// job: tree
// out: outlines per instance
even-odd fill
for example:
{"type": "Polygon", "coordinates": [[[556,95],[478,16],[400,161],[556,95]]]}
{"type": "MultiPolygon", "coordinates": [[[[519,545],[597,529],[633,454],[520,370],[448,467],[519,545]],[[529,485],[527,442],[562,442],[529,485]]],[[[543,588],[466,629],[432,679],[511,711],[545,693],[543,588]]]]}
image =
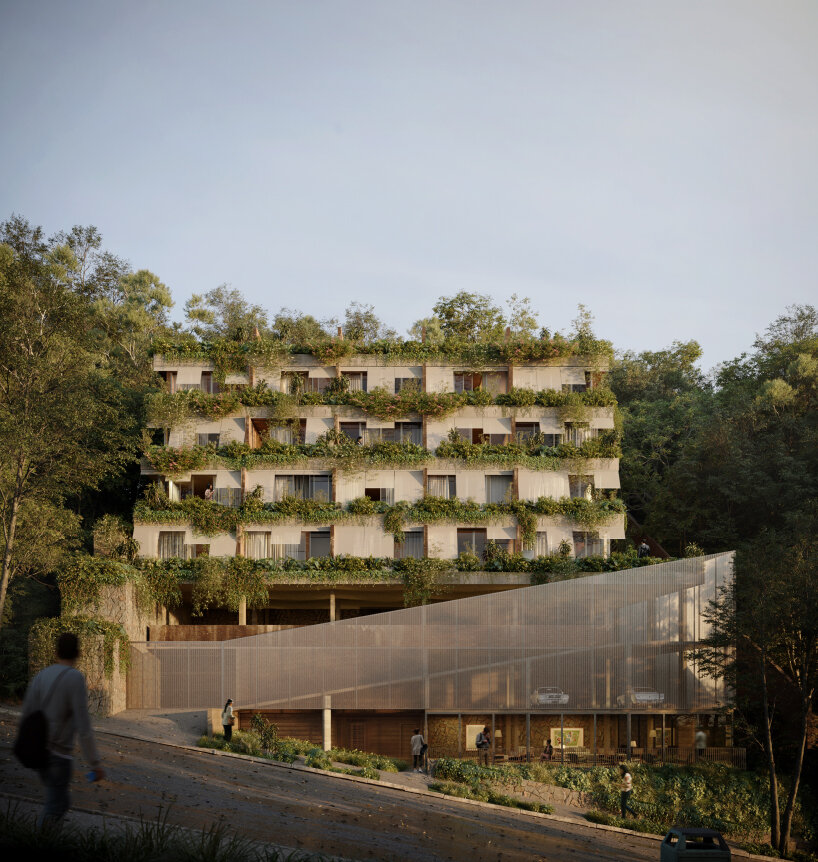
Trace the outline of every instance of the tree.
{"type": "Polygon", "coordinates": [[[378,340],[395,340],[396,332],[385,325],[377,316],[374,311],[374,306],[356,302],[352,302],[345,311],[345,321],[343,329],[345,337],[358,342],[367,343],[378,340]]]}
{"type": "Polygon", "coordinates": [[[411,339],[418,341],[422,341],[425,329],[426,342],[433,345],[443,344],[444,336],[440,320],[436,317],[432,316],[417,321],[409,328],[408,333],[411,339]]]}
{"type": "MultiPolygon", "coordinates": [[[[34,228],[17,216],[0,226],[0,396],[0,552],[0,620],[11,580],[31,566],[31,541],[45,524],[53,526],[45,541],[58,547],[70,538],[77,525],[56,512],[68,498],[98,486],[107,477],[119,473],[136,455],[137,425],[120,388],[94,346],[95,301],[111,286],[103,273],[97,273],[86,255],[77,257],[63,234],[46,242],[40,228],[34,228]],[[24,545],[20,537],[25,534],[29,537],[24,545]]],[[[71,235],[94,236],[92,229],[76,229],[71,235]]],[[[99,256],[106,268],[110,258],[99,256]]]]}
{"type": "Polygon", "coordinates": [[[502,338],[506,322],[501,309],[494,305],[490,296],[461,291],[452,297],[441,297],[432,309],[439,320],[445,337],[461,340],[489,341],[502,338]]]}
{"type": "Polygon", "coordinates": [[[293,344],[305,344],[314,340],[326,338],[328,333],[324,325],[312,316],[293,309],[282,307],[273,320],[271,327],[271,335],[282,341],[293,344]]]}
{"type": "Polygon", "coordinates": [[[512,334],[518,338],[533,338],[538,326],[537,314],[531,307],[531,301],[529,297],[518,298],[517,294],[512,294],[507,303],[509,307],[508,322],[512,334]]]}
{"type": "Polygon", "coordinates": [[[677,522],[665,522],[655,504],[662,494],[668,473],[678,461],[709,407],[712,390],[697,364],[702,350],[695,341],[685,343],[675,342],[665,350],[635,354],[627,352],[618,357],[611,367],[608,383],[617,397],[623,425],[622,455],[620,469],[623,496],[634,519],[649,527],[651,534],[663,543],[673,541],[679,553],[691,537],[679,531],[677,522]]]}
{"type": "Polygon", "coordinates": [[[260,306],[248,303],[237,289],[229,289],[227,285],[222,285],[202,295],[194,294],[185,305],[185,314],[191,329],[199,338],[213,338],[222,337],[243,340],[252,338],[256,327],[262,335],[268,331],[267,312],[260,306]]]}
{"type": "Polygon", "coordinates": [[[787,531],[765,530],[737,555],[734,583],[706,613],[712,632],[696,655],[712,676],[725,679],[739,695],[738,708],[744,712],[747,723],[753,725],[760,703],[760,734],[770,781],[770,813],[771,843],[783,856],[787,855],[795,806],[801,781],[810,717],[818,674],[818,501],[812,501],[803,512],[791,519],[787,531]],[[782,773],[789,778],[784,812],[780,811],[779,795],[782,773]],[[775,721],[781,723],[794,710],[795,719],[785,731],[776,732],[775,721]],[[781,757],[785,739],[789,741],[787,756],[781,757]],[[788,760],[791,765],[787,774],[780,764],[788,760]]]}

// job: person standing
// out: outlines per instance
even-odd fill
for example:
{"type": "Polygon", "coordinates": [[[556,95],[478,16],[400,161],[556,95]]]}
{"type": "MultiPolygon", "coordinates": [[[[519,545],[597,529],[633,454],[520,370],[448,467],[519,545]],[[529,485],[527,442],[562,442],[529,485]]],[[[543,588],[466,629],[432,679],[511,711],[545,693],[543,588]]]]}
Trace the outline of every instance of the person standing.
{"type": "Polygon", "coordinates": [[[620,793],[621,811],[621,815],[622,819],[626,819],[627,812],[630,812],[635,819],[637,815],[630,805],[630,800],[633,789],[633,784],[632,777],[625,764],[620,764],[621,777],[620,793]]]}
{"type": "Polygon", "coordinates": [[[637,549],[637,557],[641,559],[650,556],[650,548],[645,539],[643,538],[640,544],[637,549]]]}
{"type": "Polygon", "coordinates": [[[478,750],[478,763],[484,763],[487,767],[489,764],[489,756],[491,744],[491,732],[489,726],[484,726],[483,730],[477,734],[476,741],[476,746],[478,750]]]}
{"type": "Polygon", "coordinates": [[[66,632],[59,636],[56,643],[56,662],[40,671],[31,682],[25,695],[22,708],[21,723],[30,714],[39,710],[44,712],[48,727],[46,767],[37,770],[45,791],[44,807],[38,821],[40,827],[47,821],[59,823],[70,807],[70,783],[72,774],[75,739],[78,738],[84,758],[92,768],[94,781],[103,780],[106,775],[99,756],[88,712],[88,698],[85,677],[75,666],[80,655],[78,638],[75,634],[66,632]]]}
{"type": "Polygon", "coordinates": [[[221,716],[222,720],[223,732],[225,741],[229,742],[232,738],[232,732],[235,721],[233,713],[232,699],[228,698],[226,702],[221,716]]]}
{"type": "Polygon", "coordinates": [[[422,772],[422,767],[423,752],[425,744],[424,738],[419,729],[415,729],[410,741],[411,751],[413,759],[413,768],[415,772],[422,772]]]}
{"type": "Polygon", "coordinates": [[[703,727],[700,726],[696,731],[694,743],[695,741],[696,760],[699,761],[704,759],[705,751],[707,744],[707,735],[703,727]]]}

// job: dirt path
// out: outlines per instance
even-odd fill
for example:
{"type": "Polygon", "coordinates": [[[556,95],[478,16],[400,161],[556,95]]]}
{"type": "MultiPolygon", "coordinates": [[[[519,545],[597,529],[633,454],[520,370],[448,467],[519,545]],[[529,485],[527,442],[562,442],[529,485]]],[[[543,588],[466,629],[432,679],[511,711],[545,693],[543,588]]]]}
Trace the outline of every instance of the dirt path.
{"type": "MultiPolygon", "coordinates": [[[[312,773],[212,755],[203,751],[185,751],[138,740],[116,737],[103,732],[98,739],[111,780],[90,786],[77,774],[71,787],[75,805],[88,809],[149,818],[171,805],[170,822],[198,828],[222,819],[248,838],[354,859],[417,862],[421,860],[520,860],[574,860],[578,862],[597,860],[656,860],[659,851],[656,842],[507,812],[435,799],[312,773]]],[[[39,799],[41,790],[34,774],[19,767],[10,752],[14,721],[5,716],[0,724],[0,784],[8,794],[39,799]]]]}

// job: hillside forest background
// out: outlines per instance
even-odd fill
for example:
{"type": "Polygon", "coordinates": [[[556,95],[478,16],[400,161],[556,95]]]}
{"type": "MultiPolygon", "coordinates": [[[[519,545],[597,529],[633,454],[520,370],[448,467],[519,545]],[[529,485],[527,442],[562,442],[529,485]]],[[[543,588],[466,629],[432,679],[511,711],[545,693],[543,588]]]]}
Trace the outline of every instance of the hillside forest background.
{"type": "MultiPolygon", "coordinates": [[[[526,340],[552,335],[527,298],[512,297],[504,310],[489,297],[464,291],[439,300],[423,321],[408,321],[403,337],[382,324],[374,307],[351,301],[343,320],[328,320],[286,307],[274,313],[248,302],[236,289],[219,286],[185,303],[185,324],[171,323],[172,293],[153,272],[133,267],[105,248],[95,227],[75,227],[50,237],[18,215],[0,225],[0,544],[4,575],[0,629],[0,691],[4,698],[20,696],[27,679],[26,633],[35,619],[60,613],[55,573],[71,553],[90,550],[94,522],[108,513],[128,519],[141,492],[139,476],[146,399],[161,386],[150,365],[152,339],[189,333],[205,339],[262,337],[300,344],[329,339],[342,325],[345,338],[361,342],[421,337],[448,344],[501,339],[509,326],[512,338],[526,340]]],[[[634,353],[621,344],[606,345],[612,362],[606,381],[616,395],[622,427],[621,494],[633,519],[672,555],[737,550],[737,572],[746,571],[747,592],[738,596],[738,617],[718,611],[721,635],[742,638],[741,626],[759,626],[759,606],[785,600],[778,594],[761,598],[771,583],[779,584],[792,603],[815,591],[815,538],[818,502],[818,309],[807,305],[786,307],[755,339],[752,350],[705,372],[699,368],[700,346],[680,333],[667,333],[669,344],[662,351],[634,353]]],[[[816,624],[799,620],[795,637],[808,642],[797,669],[782,667],[783,681],[792,680],[799,713],[810,714],[815,680],[816,624]]],[[[569,339],[593,338],[593,314],[580,305],[569,339]]]]}

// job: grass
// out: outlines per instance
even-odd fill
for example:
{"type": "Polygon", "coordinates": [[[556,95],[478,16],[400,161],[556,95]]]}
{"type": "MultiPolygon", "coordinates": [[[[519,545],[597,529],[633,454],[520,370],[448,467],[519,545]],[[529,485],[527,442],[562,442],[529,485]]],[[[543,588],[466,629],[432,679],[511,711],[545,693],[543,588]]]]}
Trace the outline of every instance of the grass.
{"type": "Polygon", "coordinates": [[[429,789],[449,796],[486,802],[497,805],[548,814],[553,813],[553,807],[546,804],[524,801],[499,793],[484,785],[471,785],[448,781],[430,783],[429,789]]]}
{"type": "Polygon", "coordinates": [[[0,853],[5,858],[25,858],[26,862],[34,862],[58,860],[62,862],[237,862],[326,862],[326,856],[298,851],[286,852],[263,846],[240,836],[219,822],[204,830],[190,830],[168,824],[168,810],[161,810],[155,820],[113,827],[93,828],[83,830],[69,826],[47,826],[39,830],[34,816],[20,812],[18,806],[11,804],[0,814],[0,853]]]}
{"type": "Polygon", "coordinates": [[[408,765],[405,761],[376,754],[338,748],[334,748],[326,752],[310,741],[287,737],[277,738],[273,749],[264,749],[258,734],[253,731],[234,731],[232,740],[228,743],[220,733],[214,736],[204,735],[198,741],[197,746],[202,747],[261,757],[275,761],[292,763],[300,756],[306,757],[306,765],[315,768],[352,775],[356,775],[376,780],[380,778],[379,772],[396,773],[408,769],[408,765]],[[332,763],[342,763],[359,768],[345,770],[334,767],[332,763]]]}

